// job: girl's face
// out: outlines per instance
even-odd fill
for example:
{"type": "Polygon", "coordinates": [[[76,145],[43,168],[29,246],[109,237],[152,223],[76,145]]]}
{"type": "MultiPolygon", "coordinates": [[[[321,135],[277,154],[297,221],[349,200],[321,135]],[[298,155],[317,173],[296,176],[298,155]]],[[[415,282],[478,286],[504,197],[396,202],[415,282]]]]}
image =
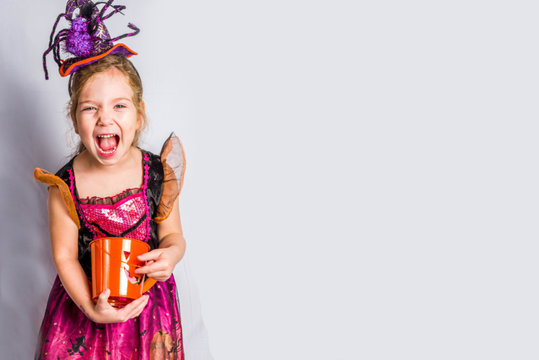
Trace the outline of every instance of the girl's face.
{"type": "Polygon", "coordinates": [[[90,155],[103,165],[112,165],[123,159],[131,149],[136,131],[141,128],[142,120],[133,102],[133,92],[125,75],[118,68],[113,67],[103,72],[98,73],[91,77],[81,90],[76,112],[76,126],[75,130],[90,155]]]}

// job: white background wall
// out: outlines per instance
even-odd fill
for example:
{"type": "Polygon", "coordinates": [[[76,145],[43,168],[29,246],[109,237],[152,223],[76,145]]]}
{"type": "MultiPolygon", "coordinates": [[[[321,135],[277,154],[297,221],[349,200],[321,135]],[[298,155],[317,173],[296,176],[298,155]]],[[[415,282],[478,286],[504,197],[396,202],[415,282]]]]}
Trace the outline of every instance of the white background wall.
{"type": "MultiPolygon", "coordinates": [[[[128,20],[142,28],[139,36],[124,41],[141,54],[132,59],[144,78],[150,125],[144,146],[155,152],[172,129],[184,142],[188,163],[181,203],[182,220],[188,244],[187,262],[175,271],[181,279],[182,311],[190,311],[188,359],[209,359],[203,330],[195,320],[200,306],[215,360],[314,359],[537,359],[538,317],[538,133],[539,57],[538,5],[531,1],[237,1],[129,1],[125,17],[115,15],[109,27],[114,36],[121,34],[128,20]]],[[[67,99],[66,80],[57,76],[53,61],[49,59],[52,80],[44,81],[40,62],[54,19],[64,6],[64,1],[2,0],[0,19],[1,218],[0,265],[0,340],[2,359],[30,359],[54,272],[48,243],[44,187],[30,178],[34,166],[57,170],[70,153],[64,109],[67,99]]]]}

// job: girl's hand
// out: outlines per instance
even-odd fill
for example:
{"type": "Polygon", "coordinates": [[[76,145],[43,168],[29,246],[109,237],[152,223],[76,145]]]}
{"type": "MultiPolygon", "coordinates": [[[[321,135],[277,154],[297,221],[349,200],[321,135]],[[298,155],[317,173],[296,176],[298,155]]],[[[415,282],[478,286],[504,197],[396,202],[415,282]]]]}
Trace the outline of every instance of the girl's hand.
{"type": "Polygon", "coordinates": [[[140,274],[144,274],[158,281],[165,281],[169,279],[178,260],[173,249],[167,248],[159,248],[138,256],[139,260],[147,262],[146,265],[135,270],[135,273],[140,274]]]}
{"type": "Polygon", "coordinates": [[[108,303],[108,299],[110,295],[110,290],[106,288],[99,296],[97,303],[94,308],[88,315],[91,320],[97,323],[120,323],[139,316],[148,302],[149,296],[145,295],[137,299],[120,309],[115,308],[108,303]]]}

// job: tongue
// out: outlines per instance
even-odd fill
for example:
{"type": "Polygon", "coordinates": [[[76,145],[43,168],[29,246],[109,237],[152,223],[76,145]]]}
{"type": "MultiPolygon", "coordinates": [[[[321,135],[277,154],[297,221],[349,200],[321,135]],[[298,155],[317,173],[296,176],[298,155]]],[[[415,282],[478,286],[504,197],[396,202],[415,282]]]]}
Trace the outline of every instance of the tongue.
{"type": "Polygon", "coordinates": [[[117,144],[117,141],[116,136],[112,136],[114,137],[102,138],[100,140],[100,148],[105,151],[109,151],[115,148],[117,144]]]}

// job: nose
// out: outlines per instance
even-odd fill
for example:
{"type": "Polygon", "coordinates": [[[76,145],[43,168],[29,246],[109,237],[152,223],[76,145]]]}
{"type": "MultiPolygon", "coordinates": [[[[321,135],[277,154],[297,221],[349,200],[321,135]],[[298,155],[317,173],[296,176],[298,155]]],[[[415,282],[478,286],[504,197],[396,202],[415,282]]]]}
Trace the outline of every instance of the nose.
{"type": "Polygon", "coordinates": [[[103,108],[100,111],[97,123],[98,126],[107,126],[113,124],[114,120],[114,118],[113,111],[103,108]]]}

